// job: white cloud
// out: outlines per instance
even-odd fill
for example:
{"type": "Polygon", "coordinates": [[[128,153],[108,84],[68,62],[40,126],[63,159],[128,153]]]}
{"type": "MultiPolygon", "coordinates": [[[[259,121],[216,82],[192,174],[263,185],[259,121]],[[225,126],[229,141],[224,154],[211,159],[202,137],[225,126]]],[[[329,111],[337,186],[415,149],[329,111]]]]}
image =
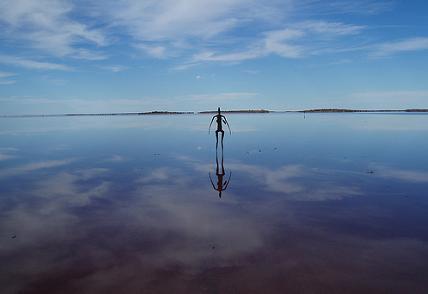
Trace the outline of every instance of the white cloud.
{"type": "Polygon", "coordinates": [[[216,1],[206,0],[151,0],[147,1],[129,0],[111,1],[107,4],[102,5],[110,15],[116,25],[125,27],[135,39],[147,41],[154,40],[178,40],[190,37],[204,38],[204,39],[212,37],[228,30],[248,21],[259,19],[266,19],[274,13],[274,8],[275,4],[269,3],[261,4],[255,0],[220,0],[216,1]]]}
{"type": "Polygon", "coordinates": [[[0,85],[8,85],[15,84],[16,82],[16,80],[4,79],[7,78],[8,78],[16,76],[16,74],[15,73],[7,72],[0,71],[0,85]]]}
{"type": "Polygon", "coordinates": [[[17,82],[14,80],[0,80],[0,85],[9,85],[14,84],[17,82]]]}
{"type": "Polygon", "coordinates": [[[138,44],[134,46],[141,50],[146,54],[151,57],[157,58],[161,59],[166,57],[166,48],[163,46],[155,46],[144,44],[138,44]]]}
{"type": "MultiPolygon", "coordinates": [[[[391,1],[362,0],[357,2],[353,1],[287,0],[283,1],[239,0],[149,0],[145,1],[131,0],[85,1],[84,5],[78,0],[42,0],[38,1],[18,0],[14,1],[0,0],[0,37],[19,44],[49,53],[57,57],[67,57],[94,61],[108,59],[111,55],[99,51],[99,47],[126,41],[125,51],[136,47],[149,57],[161,59],[186,57],[174,69],[183,70],[202,63],[211,62],[236,63],[272,55],[288,58],[300,58],[322,53],[345,52],[351,48],[355,50],[358,45],[352,42],[351,36],[360,34],[366,27],[362,25],[347,24],[342,22],[321,20],[327,15],[349,13],[373,14],[391,8],[391,1]],[[246,34],[237,33],[241,28],[245,28],[246,34]],[[339,44],[339,38],[350,38],[339,44]]],[[[396,42],[380,44],[376,49],[375,56],[383,56],[406,51],[427,49],[428,45],[425,38],[415,38],[396,42]]],[[[61,64],[56,66],[52,63],[18,63],[27,68],[64,69],[61,64]]]]}
{"type": "Polygon", "coordinates": [[[387,42],[379,44],[374,46],[373,51],[371,54],[374,57],[383,57],[393,55],[398,53],[407,52],[417,51],[428,50],[428,37],[417,37],[415,38],[410,38],[398,41],[392,42],[387,42]]]}
{"type": "Polygon", "coordinates": [[[8,72],[4,72],[0,71],[0,78],[6,78],[11,77],[17,75],[14,73],[8,72]]]}
{"type": "Polygon", "coordinates": [[[58,207],[71,206],[85,206],[94,198],[100,197],[107,193],[110,186],[108,182],[104,181],[83,190],[78,183],[87,180],[95,179],[108,171],[105,169],[88,169],[70,173],[66,172],[57,174],[44,181],[41,181],[35,189],[35,194],[41,196],[39,197],[51,198],[52,202],[44,208],[45,213],[46,211],[58,209],[58,207]]]}
{"type": "Polygon", "coordinates": [[[123,162],[127,160],[127,158],[123,156],[115,154],[116,155],[113,155],[109,158],[108,158],[104,161],[117,163],[119,162],[123,162]]]}
{"type": "Polygon", "coordinates": [[[80,59],[90,60],[94,61],[99,60],[103,60],[108,59],[108,56],[105,54],[100,52],[96,52],[85,49],[80,49],[82,48],[78,49],[75,49],[75,51],[73,55],[73,58],[80,59]]]}
{"type": "Polygon", "coordinates": [[[415,183],[428,183],[428,172],[424,171],[412,170],[399,169],[381,166],[374,166],[375,173],[373,174],[376,176],[392,179],[399,180],[406,182],[415,183]]]}
{"type": "Polygon", "coordinates": [[[2,169],[0,172],[0,177],[5,177],[18,175],[27,173],[39,170],[53,168],[69,164],[72,160],[68,159],[64,160],[52,160],[36,162],[31,163],[19,166],[2,169]]]}
{"type": "Polygon", "coordinates": [[[6,55],[0,55],[0,64],[4,64],[9,65],[16,66],[29,69],[46,70],[60,70],[64,71],[71,70],[71,68],[65,65],[61,64],[54,63],[48,62],[43,62],[14,56],[6,55]]]}
{"type": "Polygon", "coordinates": [[[250,49],[246,51],[239,52],[218,54],[218,53],[208,51],[199,53],[193,56],[192,62],[189,64],[196,64],[200,62],[212,62],[216,61],[225,62],[238,62],[257,58],[265,54],[263,51],[257,48],[253,48],[255,49],[250,49]]]}
{"type": "Polygon", "coordinates": [[[313,187],[302,183],[300,179],[305,178],[313,178],[316,173],[316,178],[321,178],[323,171],[321,170],[314,171],[313,169],[298,165],[287,165],[274,169],[270,169],[259,166],[240,163],[232,163],[227,166],[233,171],[237,170],[238,171],[247,173],[252,176],[254,180],[262,184],[264,189],[268,191],[280,193],[285,195],[291,199],[302,201],[317,201],[334,200],[361,195],[361,193],[358,188],[350,186],[346,186],[336,183],[330,183],[325,186],[322,182],[313,187]]]}
{"type": "Polygon", "coordinates": [[[0,152],[0,161],[3,161],[11,159],[15,157],[14,155],[9,154],[0,152]]]}
{"type": "Polygon", "coordinates": [[[305,34],[304,30],[290,29],[281,30],[268,32],[267,31],[264,41],[264,49],[267,54],[274,53],[283,57],[292,58],[297,58],[302,56],[304,50],[303,46],[293,45],[290,42],[291,40],[298,39],[304,36],[305,34]]]}
{"type": "Polygon", "coordinates": [[[394,0],[361,0],[357,1],[353,0],[331,0],[327,1],[321,0],[300,0],[298,1],[294,1],[293,5],[295,9],[306,15],[342,15],[346,14],[369,15],[374,15],[392,9],[394,5],[394,0]]]}
{"type": "Polygon", "coordinates": [[[107,66],[102,66],[101,68],[106,70],[111,71],[115,73],[124,71],[128,69],[128,67],[120,65],[111,65],[107,66]]]}
{"type": "Polygon", "coordinates": [[[296,27],[304,30],[320,34],[338,36],[352,35],[362,33],[360,32],[367,27],[359,25],[354,25],[346,24],[338,22],[316,21],[307,21],[296,24],[296,27]]]}
{"type": "Polygon", "coordinates": [[[0,22],[3,26],[1,36],[23,41],[28,43],[31,47],[45,51],[57,56],[76,56],[79,58],[91,57],[91,55],[79,53],[75,46],[84,43],[93,44],[97,46],[103,46],[107,44],[107,40],[103,33],[99,30],[91,28],[87,25],[72,19],[70,15],[75,8],[70,1],[56,0],[48,0],[32,1],[20,0],[12,1],[2,0],[0,3],[0,22]]]}
{"type": "MultiPolygon", "coordinates": [[[[227,163],[226,170],[234,172],[245,173],[253,180],[253,184],[260,189],[271,192],[275,192],[287,197],[287,199],[301,201],[318,201],[335,200],[362,195],[362,193],[358,187],[353,185],[347,185],[337,182],[325,181],[323,177],[331,178],[331,171],[306,167],[301,165],[286,165],[273,169],[262,166],[255,165],[238,162],[227,163]]],[[[196,171],[204,172],[210,167],[187,157],[177,158],[191,163],[196,171]]]]}
{"type": "Polygon", "coordinates": [[[155,58],[160,58],[181,56],[184,51],[196,51],[207,45],[223,42],[223,36],[228,36],[232,39],[236,38],[231,31],[239,27],[252,25],[260,23],[269,24],[279,22],[285,12],[291,9],[289,0],[281,2],[275,1],[243,0],[220,0],[216,1],[206,0],[150,0],[146,1],[130,0],[105,1],[101,4],[94,2],[93,6],[103,18],[108,19],[111,29],[121,31],[125,36],[130,36],[134,46],[142,50],[148,55],[155,58]]]}
{"type": "Polygon", "coordinates": [[[286,58],[300,58],[318,52],[320,47],[325,50],[325,46],[331,46],[335,39],[346,36],[359,34],[365,27],[363,26],[353,25],[336,22],[316,21],[306,21],[288,25],[289,27],[282,29],[263,32],[261,37],[248,46],[246,50],[236,52],[218,53],[211,51],[205,51],[194,55],[192,61],[187,64],[192,65],[202,62],[212,62],[216,61],[223,62],[239,62],[262,57],[273,54],[286,58]]]}

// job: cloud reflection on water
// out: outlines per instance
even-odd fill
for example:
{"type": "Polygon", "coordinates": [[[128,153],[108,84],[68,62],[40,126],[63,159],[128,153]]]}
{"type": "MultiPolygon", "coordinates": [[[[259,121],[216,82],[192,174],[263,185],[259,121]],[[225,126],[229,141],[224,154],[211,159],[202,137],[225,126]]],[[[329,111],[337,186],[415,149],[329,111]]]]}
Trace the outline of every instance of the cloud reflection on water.
{"type": "MultiPolygon", "coordinates": [[[[219,200],[204,185],[188,186],[198,181],[197,173],[191,173],[183,167],[162,167],[130,176],[127,183],[117,182],[109,170],[104,168],[79,169],[69,172],[59,170],[34,185],[29,200],[18,204],[3,215],[1,230],[17,234],[17,238],[3,243],[0,252],[10,266],[8,270],[18,277],[16,284],[8,282],[7,291],[66,288],[85,293],[110,289],[123,293],[137,289],[173,289],[178,284],[168,276],[174,274],[182,283],[187,279],[187,287],[199,287],[206,272],[223,269],[231,276],[221,278],[232,281],[241,276],[250,285],[257,288],[256,280],[268,279],[272,288],[295,287],[307,279],[311,280],[311,287],[318,289],[334,284],[359,282],[362,287],[374,287],[370,275],[384,271],[387,266],[400,273],[411,269],[417,264],[423,268],[422,258],[428,253],[426,242],[409,238],[372,239],[365,238],[317,225],[313,218],[308,218],[308,207],[302,206],[297,209],[284,198],[264,193],[263,201],[238,201],[239,196],[230,191],[227,198],[219,200]],[[280,272],[296,280],[289,284],[268,276],[280,272]],[[124,195],[112,192],[123,184],[130,187],[124,195]],[[165,284],[152,283],[158,279],[164,280],[165,284]],[[361,257],[350,261],[346,256],[361,257]],[[390,261],[400,262],[400,266],[390,261]],[[405,253],[406,258],[399,258],[405,253]]],[[[234,163],[233,169],[247,174],[249,183],[256,178],[266,181],[262,190],[273,185],[272,192],[301,195],[306,192],[322,195],[331,194],[315,187],[308,190],[293,181],[304,176],[309,186],[313,175],[302,166],[287,166],[270,170],[264,167],[234,163]]],[[[387,279],[379,284],[383,287],[397,287],[393,280],[387,279]]],[[[340,197],[317,197],[316,200],[340,199],[340,197]]],[[[322,217],[323,212],[316,212],[314,217],[322,217]]],[[[341,196],[347,192],[339,189],[341,196]]]]}
{"type": "MultiPolygon", "coordinates": [[[[116,134],[114,126],[106,131],[85,130],[90,136],[67,141],[69,148],[55,152],[55,159],[41,160],[49,157],[43,139],[41,146],[28,153],[13,152],[20,160],[7,161],[8,165],[1,169],[0,185],[0,263],[0,282],[5,293],[27,292],[130,293],[141,291],[170,293],[233,292],[279,293],[303,290],[310,292],[408,292],[417,293],[426,288],[424,275],[427,271],[428,241],[426,227],[426,201],[420,194],[426,182],[426,172],[409,157],[405,166],[391,159],[405,144],[392,149],[390,157],[380,158],[375,166],[369,159],[362,159],[363,152],[343,143],[350,139],[341,137],[332,143],[312,136],[304,146],[319,146],[302,150],[298,135],[290,132],[283,142],[277,133],[256,133],[264,138],[269,150],[278,145],[281,150],[245,155],[246,142],[255,145],[245,133],[227,138],[225,167],[233,171],[233,183],[220,200],[210,185],[208,178],[214,152],[205,142],[200,131],[191,130],[182,138],[169,129],[171,121],[157,128],[163,135],[158,137],[151,127],[132,128],[116,134]],[[403,201],[402,193],[412,196],[412,201],[403,201]],[[341,160],[345,151],[349,154],[346,161],[341,160]],[[373,175],[366,172],[368,167],[373,167],[373,175]],[[161,141],[150,140],[148,134],[161,141]]],[[[265,119],[281,121],[282,117],[260,116],[265,119]]],[[[175,127],[181,127],[190,118],[183,118],[175,127]]],[[[385,140],[378,144],[386,147],[385,140]]]]}

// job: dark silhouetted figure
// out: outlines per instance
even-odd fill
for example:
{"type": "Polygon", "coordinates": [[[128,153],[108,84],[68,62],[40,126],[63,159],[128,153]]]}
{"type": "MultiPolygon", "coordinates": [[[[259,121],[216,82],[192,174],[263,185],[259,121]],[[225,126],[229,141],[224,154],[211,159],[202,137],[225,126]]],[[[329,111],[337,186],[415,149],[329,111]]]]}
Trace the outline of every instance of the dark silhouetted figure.
{"type": "Polygon", "coordinates": [[[215,185],[212,179],[211,174],[209,172],[209,176],[213,189],[219,192],[219,197],[220,199],[222,195],[222,191],[226,190],[230,182],[232,172],[230,170],[229,176],[227,180],[224,180],[225,175],[226,175],[224,167],[223,153],[222,151],[221,164],[221,168],[219,167],[218,156],[216,151],[216,167],[217,185],[215,185]]]}
{"type": "Polygon", "coordinates": [[[223,149],[223,143],[224,133],[222,123],[225,123],[229,129],[230,135],[231,133],[230,127],[227,121],[225,116],[221,114],[220,107],[218,107],[218,114],[214,116],[213,117],[210,123],[209,130],[210,133],[211,126],[215,118],[216,120],[217,125],[216,136],[216,150],[218,147],[218,137],[219,131],[221,134],[221,145],[223,149]]]}

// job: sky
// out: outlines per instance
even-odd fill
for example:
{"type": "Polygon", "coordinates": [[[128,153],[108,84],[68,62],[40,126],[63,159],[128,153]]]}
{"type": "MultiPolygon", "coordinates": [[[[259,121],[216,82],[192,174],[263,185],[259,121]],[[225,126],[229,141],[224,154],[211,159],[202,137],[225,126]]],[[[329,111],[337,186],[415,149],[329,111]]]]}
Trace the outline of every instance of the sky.
{"type": "Polygon", "coordinates": [[[133,112],[159,110],[180,111],[197,111],[214,109],[220,106],[224,109],[252,109],[289,110],[333,107],[367,109],[428,108],[428,1],[362,0],[358,1],[344,0],[130,0],[0,0],[0,114],[46,114],[80,112],[133,112]]]}

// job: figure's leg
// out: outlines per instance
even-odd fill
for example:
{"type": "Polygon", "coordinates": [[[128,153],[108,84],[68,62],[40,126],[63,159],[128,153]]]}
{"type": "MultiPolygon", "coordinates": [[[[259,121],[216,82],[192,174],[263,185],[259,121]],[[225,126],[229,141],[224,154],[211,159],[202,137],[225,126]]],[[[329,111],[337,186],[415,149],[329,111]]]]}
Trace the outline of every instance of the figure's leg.
{"type": "Polygon", "coordinates": [[[225,173],[224,166],[224,162],[223,149],[222,149],[221,164],[221,169],[223,176],[225,173]]]}
{"type": "Polygon", "coordinates": [[[216,131],[216,152],[218,148],[218,132],[220,131],[216,131]]]}
{"type": "Polygon", "coordinates": [[[223,151],[223,145],[224,131],[221,131],[221,145],[223,151]]]}
{"type": "Polygon", "coordinates": [[[220,174],[219,173],[219,169],[218,156],[217,151],[216,154],[216,175],[220,174]]]}

